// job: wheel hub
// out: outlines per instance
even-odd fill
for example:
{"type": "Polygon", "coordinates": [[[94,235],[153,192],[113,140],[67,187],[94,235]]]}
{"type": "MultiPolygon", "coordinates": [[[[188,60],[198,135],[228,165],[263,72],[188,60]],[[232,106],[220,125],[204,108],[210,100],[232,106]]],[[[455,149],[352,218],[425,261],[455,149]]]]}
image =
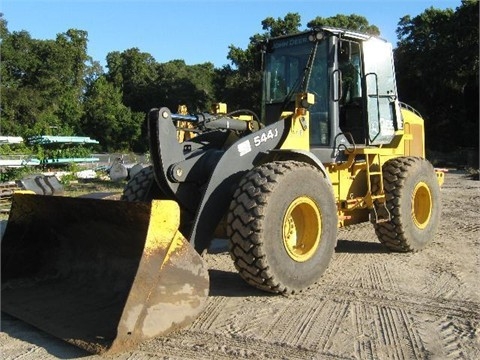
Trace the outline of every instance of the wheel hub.
{"type": "Polygon", "coordinates": [[[283,223],[283,241],[286,252],[292,259],[298,262],[304,262],[310,259],[315,253],[320,242],[321,234],[321,215],[318,207],[314,201],[308,197],[303,196],[296,199],[291,203],[286,212],[283,223]]]}
{"type": "Polygon", "coordinates": [[[421,229],[425,229],[429,222],[431,216],[432,210],[432,196],[429,188],[427,184],[423,182],[419,182],[416,186],[413,192],[412,197],[412,217],[413,221],[417,227],[421,229]]]}

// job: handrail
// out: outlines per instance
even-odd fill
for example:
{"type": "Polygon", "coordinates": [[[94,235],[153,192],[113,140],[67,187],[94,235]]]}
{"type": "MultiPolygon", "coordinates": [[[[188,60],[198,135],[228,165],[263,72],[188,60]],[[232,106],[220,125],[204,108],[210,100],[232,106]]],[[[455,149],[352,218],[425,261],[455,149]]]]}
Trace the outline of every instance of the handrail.
{"type": "Polygon", "coordinates": [[[420,113],[420,112],[416,110],[416,109],[409,105],[405,103],[401,102],[399,102],[400,107],[404,108],[414,113],[418,116],[423,119],[423,117],[420,113]]]}

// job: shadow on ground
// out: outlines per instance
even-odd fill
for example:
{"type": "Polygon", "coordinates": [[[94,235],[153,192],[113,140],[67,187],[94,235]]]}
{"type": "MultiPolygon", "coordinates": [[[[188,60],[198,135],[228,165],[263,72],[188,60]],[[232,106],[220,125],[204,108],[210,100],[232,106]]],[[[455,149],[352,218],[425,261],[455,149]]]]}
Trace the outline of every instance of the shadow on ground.
{"type": "MultiPolygon", "coordinates": [[[[61,359],[73,359],[85,357],[93,355],[58,338],[52,336],[28,324],[9,315],[2,312],[0,320],[1,322],[1,331],[7,334],[11,337],[37,346],[45,349],[45,351],[51,355],[61,359]]],[[[29,352],[29,349],[25,349],[25,352],[29,352]]]]}
{"type": "Polygon", "coordinates": [[[378,242],[378,243],[362,241],[352,240],[343,240],[339,239],[335,251],[338,253],[389,253],[390,251],[382,244],[378,242]]]}

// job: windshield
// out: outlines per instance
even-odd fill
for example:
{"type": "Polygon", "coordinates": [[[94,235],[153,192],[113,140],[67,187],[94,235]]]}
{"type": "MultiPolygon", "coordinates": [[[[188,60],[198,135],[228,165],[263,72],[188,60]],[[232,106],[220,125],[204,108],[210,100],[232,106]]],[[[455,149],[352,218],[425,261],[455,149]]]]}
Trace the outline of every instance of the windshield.
{"type": "Polygon", "coordinates": [[[266,103],[283,102],[288,94],[297,89],[302,80],[307,64],[309,58],[312,52],[313,43],[309,41],[306,35],[283,39],[279,39],[271,43],[271,47],[268,49],[266,57],[266,68],[264,81],[265,89],[265,96],[264,100],[266,103]]]}
{"type": "Polygon", "coordinates": [[[318,42],[311,42],[308,38],[308,34],[302,34],[297,36],[273,40],[267,51],[265,59],[263,115],[266,125],[278,121],[283,111],[293,111],[295,95],[300,92],[307,92],[313,94],[316,102],[309,108],[310,114],[310,141],[312,145],[327,146],[330,140],[329,111],[329,99],[328,52],[328,41],[325,39],[318,42]]]}

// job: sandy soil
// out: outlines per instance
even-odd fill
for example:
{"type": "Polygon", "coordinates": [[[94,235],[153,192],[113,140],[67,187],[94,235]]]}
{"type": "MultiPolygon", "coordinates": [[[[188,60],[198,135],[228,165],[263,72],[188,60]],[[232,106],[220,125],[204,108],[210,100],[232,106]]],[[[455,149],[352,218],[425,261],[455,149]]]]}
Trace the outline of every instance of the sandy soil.
{"type": "MultiPolygon", "coordinates": [[[[206,310],[190,327],[164,338],[158,338],[145,342],[136,351],[117,355],[115,359],[145,359],[149,358],[172,359],[307,359],[480,359],[480,182],[466,179],[462,174],[448,173],[442,190],[443,202],[443,216],[439,230],[432,244],[422,252],[405,254],[390,253],[377,241],[371,224],[364,224],[340,231],[338,244],[333,261],[319,284],[305,293],[289,297],[267,295],[246,285],[235,271],[228,254],[222,249],[205,256],[210,268],[211,290],[206,310]]],[[[1,359],[99,359],[3,313],[0,337],[1,359]]]]}

